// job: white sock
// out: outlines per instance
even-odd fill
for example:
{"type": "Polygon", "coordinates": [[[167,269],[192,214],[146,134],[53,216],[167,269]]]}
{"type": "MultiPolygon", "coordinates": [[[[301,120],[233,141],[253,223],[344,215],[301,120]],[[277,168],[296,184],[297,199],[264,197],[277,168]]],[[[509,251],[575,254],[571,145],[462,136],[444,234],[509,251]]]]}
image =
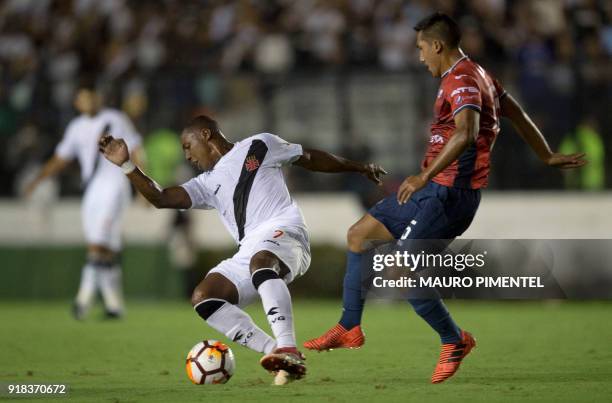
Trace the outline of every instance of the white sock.
{"type": "MultiPolygon", "coordinates": [[[[261,298],[264,310],[267,318],[277,342],[277,347],[296,347],[296,341],[293,320],[291,295],[285,282],[279,278],[267,279],[260,284],[257,290],[261,298]]],[[[259,269],[262,270],[272,270],[270,269],[259,269]]]]}
{"type": "Polygon", "coordinates": [[[88,263],[82,268],[82,270],[79,288],[76,298],[76,302],[79,307],[85,310],[89,309],[91,307],[96,291],[96,274],[94,266],[88,263]]]}
{"type": "Polygon", "coordinates": [[[97,271],[99,282],[99,286],[106,310],[113,313],[122,314],[124,309],[122,287],[122,271],[120,265],[116,265],[109,268],[98,268],[97,271]]]}
{"type": "Polygon", "coordinates": [[[274,350],[276,346],[276,341],[256,325],[250,316],[236,305],[227,302],[210,315],[206,321],[212,328],[227,336],[231,340],[245,347],[247,347],[257,352],[267,354],[274,350]]]}

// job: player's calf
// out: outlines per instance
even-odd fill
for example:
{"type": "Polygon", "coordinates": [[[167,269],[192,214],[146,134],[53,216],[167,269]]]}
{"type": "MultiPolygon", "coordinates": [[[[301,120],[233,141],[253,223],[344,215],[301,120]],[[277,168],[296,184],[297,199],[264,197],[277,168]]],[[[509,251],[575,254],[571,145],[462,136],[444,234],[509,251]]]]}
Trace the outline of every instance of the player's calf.
{"type": "Polygon", "coordinates": [[[231,340],[245,347],[261,353],[270,353],[276,346],[276,342],[253,322],[252,318],[230,300],[237,301],[237,297],[233,297],[231,290],[227,283],[233,287],[232,283],[223,276],[217,273],[211,273],[196,288],[192,296],[192,301],[195,310],[202,319],[206,321],[209,326],[225,335],[231,340]],[[206,290],[217,290],[211,293],[206,290]]]}
{"type": "Polygon", "coordinates": [[[296,348],[295,333],[293,323],[292,303],[290,294],[287,285],[282,278],[287,272],[286,267],[282,267],[279,259],[271,252],[264,250],[258,252],[252,257],[250,267],[252,284],[260,296],[265,313],[277,343],[277,347],[288,348],[296,348]]]}

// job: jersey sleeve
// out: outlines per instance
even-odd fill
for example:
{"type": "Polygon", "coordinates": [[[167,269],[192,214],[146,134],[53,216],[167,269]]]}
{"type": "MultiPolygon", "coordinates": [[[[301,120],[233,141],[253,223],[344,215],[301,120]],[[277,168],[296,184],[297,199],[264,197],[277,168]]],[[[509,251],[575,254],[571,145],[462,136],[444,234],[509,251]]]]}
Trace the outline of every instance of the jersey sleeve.
{"type": "Polygon", "coordinates": [[[481,89],[473,78],[464,74],[451,77],[451,78],[448,90],[447,100],[450,104],[453,117],[462,110],[468,108],[481,112],[482,102],[481,89]]]}
{"type": "Polygon", "coordinates": [[[507,92],[498,80],[494,78],[492,78],[492,81],[496,91],[498,99],[502,99],[503,97],[507,95],[507,92]]]}
{"type": "Polygon", "coordinates": [[[288,142],[278,136],[266,132],[263,136],[264,141],[268,147],[268,152],[269,154],[266,159],[268,161],[273,165],[278,167],[290,164],[294,162],[303,155],[303,149],[301,145],[288,142]]]}
{"type": "Polygon", "coordinates": [[[207,172],[193,178],[180,186],[188,193],[191,200],[191,208],[208,210],[214,208],[213,202],[214,196],[208,189],[206,181],[207,172]]]}
{"type": "Polygon", "coordinates": [[[57,145],[55,149],[55,154],[61,158],[65,160],[71,160],[77,157],[78,145],[76,141],[76,135],[75,128],[73,123],[70,123],[66,129],[63,137],[61,141],[57,145]]]}

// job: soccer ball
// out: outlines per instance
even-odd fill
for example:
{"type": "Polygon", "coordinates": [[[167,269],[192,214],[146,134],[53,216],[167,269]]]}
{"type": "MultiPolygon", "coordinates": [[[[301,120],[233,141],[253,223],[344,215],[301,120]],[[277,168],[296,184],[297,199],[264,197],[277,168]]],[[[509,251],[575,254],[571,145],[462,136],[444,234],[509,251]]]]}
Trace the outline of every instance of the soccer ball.
{"type": "Polygon", "coordinates": [[[228,346],[221,342],[214,340],[205,340],[195,345],[190,351],[187,356],[186,363],[186,371],[189,378],[194,384],[222,384],[227,382],[233,374],[235,369],[235,360],[233,352],[228,346]]]}

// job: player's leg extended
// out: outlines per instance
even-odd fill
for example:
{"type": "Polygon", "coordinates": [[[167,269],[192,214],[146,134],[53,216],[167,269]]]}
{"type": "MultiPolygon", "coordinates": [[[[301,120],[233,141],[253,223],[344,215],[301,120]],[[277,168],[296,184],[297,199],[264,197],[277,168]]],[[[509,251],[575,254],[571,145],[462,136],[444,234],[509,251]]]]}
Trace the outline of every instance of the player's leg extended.
{"type": "Polygon", "coordinates": [[[441,383],[450,377],[458,370],[463,358],[469,354],[471,350],[476,344],[475,340],[470,333],[460,329],[455,322],[443,302],[441,298],[433,299],[408,299],[416,313],[430,325],[438,334],[441,340],[441,350],[439,358],[431,378],[432,383],[441,383]]]}
{"type": "Polygon", "coordinates": [[[87,260],[82,269],[80,282],[78,291],[74,302],[73,311],[75,318],[80,320],[84,319],[92,305],[97,292],[99,279],[98,272],[101,266],[108,264],[108,260],[105,260],[104,254],[98,253],[97,249],[90,246],[88,246],[87,260]]]}
{"type": "Polygon", "coordinates": [[[256,325],[248,314],[238,307],[239,295],[237,288],[230,280],[221,274],[212,272],[208,274],[199,284],[193,292],[191,301],[197,313],[213,328],[226,336],[231,340],[260,353],[270,353],[276,346],[276,341],[256,325]]]}
{"type": "Polygon", "coordinates": [[[98,263],[95,267],[96,282],[104,303],[107,318],[118,318],[122,316],[124,312],[124,308],[122,284],[122,271],[119,253],[105,246],[99,245],[88,245],[89,255],[98,256],[98,263]]]}
{"type": "MultiPolygon", "coordinates": [[[[480,201],[480,192],[471,190],[450,188],[430,183],[420,194],[419,207],[413,219],[409,223],[404,232],[404,239],[453,239],[463,233],[471,222],[480,201]]],[[[429,299],[408,299],[417,314],[427,322],[439,335],[442,345],[439,359],[431,379],[432,383],[440,383],[452,376],[458,369],[463,359],[476,344],[474,339],[470,333],[462,330],[456,324],[440,297],[429,299]]]]}
{"type": "Polygon", "coordinates": [[[88,246],[88,254],[94,262],[95,282],[102,296],[108,318],[119,318],[124,312],[122,284],[122,270],[119,260],[121,245],[121,221],[123,213],[129,202],[129,189],[126,182],[125,187],[119,187],[110,189],[102,188],[97,184],[91,184],[87,189],[84,197],[82,209],[82,218],[85,236],[88,246]]]}
{"type": "Polygon", "coordinates": [[[297,378],[305,375],[306,369],[303,355],[297,350],[293,319],[291,295],[283,278],[289,274],[289,270],[276,255],[267,250],[261,250],[253,255],[250,264],[251,278],[253,285],[261,297],[263,308],[277,343],[277,348],[271,353],[262,358],[261,363],[264,368],[270,371],[285,371],[297,378]]]}
{"type": "Polygon", "coordinates": [[[321,336],[303,343],[306,348],[320,351],[336,348],[358,348],[366,341],[360,325],[365,302],[361,294],[361,263],[362,253],[368,249],[367,242],[372,240],[389,241],[394,239],[393,235],[388,231],[384,224],[371,215],[366,214],[350,228],[347,234],[348,248],[346,270],[343,285],[343,312],[338,324],[321,336]]]}

